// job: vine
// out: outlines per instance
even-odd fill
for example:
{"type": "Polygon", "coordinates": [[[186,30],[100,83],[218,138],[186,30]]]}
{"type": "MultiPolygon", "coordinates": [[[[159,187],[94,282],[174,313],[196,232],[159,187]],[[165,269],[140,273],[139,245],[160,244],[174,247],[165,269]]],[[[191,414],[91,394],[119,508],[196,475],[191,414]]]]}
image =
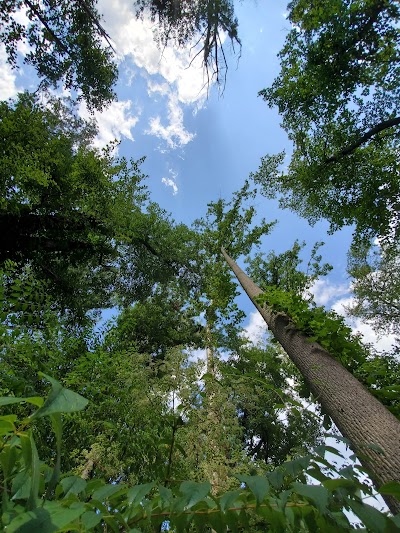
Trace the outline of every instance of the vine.
{"type": "MultiPolygon", "coordinates": [[[[345,324],[343,317],[332,311],[327,311],[322,307],[308,302],[297,293],[280,289],[276,287],[268,287],[257,299],[258,305],[267,305],[273,312],[286,314],[290,319],[296,328],[308,337],[310,342],[317,342],[325,349],[356,377],[396,416],[400,418],[400,385],[386,386],[380,386],[379,377],[389,363],[396,366],[396,362],[387,360],[372,353],[367,345],[363,344],[359,335],[354,334],[349,326],[345,324]]],[[[400,373],[400,364],[397,363],[397,369],[400,373]]]]}

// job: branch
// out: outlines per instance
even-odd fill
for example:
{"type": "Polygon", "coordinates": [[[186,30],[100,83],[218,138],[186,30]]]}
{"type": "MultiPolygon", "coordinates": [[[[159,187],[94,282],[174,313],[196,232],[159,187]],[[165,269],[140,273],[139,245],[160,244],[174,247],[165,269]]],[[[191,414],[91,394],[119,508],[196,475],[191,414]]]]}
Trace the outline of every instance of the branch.
{"type": "Polygon", "coordinates": [[[66,53],[71,56],[72,55],[70,51],[68,49],[54,32],[51,28],[46,20],[42,15],[38,9],[38,7],[33,5],[30,1],[31,0],[24,0],[26,5],[29,7],[38,19],[50,34],[56,42],[61,49],[66,53]]]}
{"type": "Polygon", "coordinates": [[[360,146],[365,143],[369,140],[375,135],[381,132],[394,126],[400,125],[400,117],[396,117],[391,119],[386,120],[375,126],[368,131],[361,137],[355,142],[338,152],[334,155],[326,159],[324,163],[326,165],[333,162],[337,162],[341,158],[353,152],[360,146]]]}
{"type": "Polygon", "coordinates": [[[86,2],[85,0],[76,0],[76,1],[83,9],[87,14],[89,18],[94,24],[97,28],[99,33],[106,41],[108,45],[113,51],[114,53],[116,52],[111,42],[111,38],[104,28],[100,23],[99,20],[93,12],[91,8],[86,2]]]}

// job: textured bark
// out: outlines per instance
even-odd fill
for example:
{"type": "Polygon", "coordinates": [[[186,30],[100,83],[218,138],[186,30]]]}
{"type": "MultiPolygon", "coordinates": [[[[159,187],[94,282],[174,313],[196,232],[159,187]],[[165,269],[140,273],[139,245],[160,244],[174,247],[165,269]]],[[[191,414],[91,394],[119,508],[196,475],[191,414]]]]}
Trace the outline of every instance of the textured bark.
{"type": "MultiPolygon", "coordinates": [[[[273,335],[280,343],[290,358],[300,371],[315,396],[340,430],[343,436],[349,440],[353,449],[363,464],[369,471],[372,478],[377,487],[391,481],[400,482],[400,422],[348,371],[322,347],[317,342],[312,342],[294,327],[287,315],[273,312],[267,307],[261,307],[253,300],[263,292],[238,266],[222,248],[223,255],[244,289],[266,322],[273,335]],[[379,453],[370,448],[370,444],[379,446],[384,453],[379,453]]],[[[385,501],[394,514],[400,512],[400,501],[385,496],[385,501]]]]}

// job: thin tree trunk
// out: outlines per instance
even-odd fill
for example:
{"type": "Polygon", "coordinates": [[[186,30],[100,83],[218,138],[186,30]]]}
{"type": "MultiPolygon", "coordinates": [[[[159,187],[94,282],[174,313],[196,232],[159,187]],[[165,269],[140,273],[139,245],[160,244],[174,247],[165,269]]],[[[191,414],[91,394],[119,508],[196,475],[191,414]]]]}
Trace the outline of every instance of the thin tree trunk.
{"type": "MultiPolygon", "coordinates": [[[[348,371],[322,347],[317,342],[310,342],[308,338],[294,327],[287,315],[273,312],[267,307],[261,307],[255,302],[255,298],[262,293],[261,289],[254,283],[222,249],[222,253],[242,286],[266,322],[270,330],[302,374],[313,393],[342,433],[350,442],[352,447],[362,462],[368,469],[374,482],[378,487],[390,481],[400,482],[400,422],[348,371]],[[384,453],[379,453],[369,446],[372,445],[379,446],[384,453]]],[[[400,502],[390,497],[383,497],[393,514],[400,512],[400,502]]]]}
{"type": "Polygon", "coordinates": [[[209,376],[205,389],[206,395],[207,408],[206,423],[207,423],[206,444],[207,455],[205,466],[205,470],[212,486],[212,494],[218,495],[227,476],[221,463],[221,443],[218,437],[218,430],[222,424],[216,403],[215,390],[216,385],[215,378],[215,357],[210,326],[207,323],[206,328],[207,341],[206,350],[206,371],[209,376]]]}

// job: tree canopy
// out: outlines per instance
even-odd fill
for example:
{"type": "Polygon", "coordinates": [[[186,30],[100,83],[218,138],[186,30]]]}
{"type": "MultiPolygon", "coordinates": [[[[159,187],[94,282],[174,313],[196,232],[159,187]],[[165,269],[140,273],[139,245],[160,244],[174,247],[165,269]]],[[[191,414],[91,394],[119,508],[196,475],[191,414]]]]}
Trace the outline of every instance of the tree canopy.
{"type": "Polygon", "coordinates": [[[114,60],[111,40],[100,22],[100,16],[96,9],[96,0],[80,0],[72,2],[62,0],[57,2],[11,1],[1,0],[0,5],[0,41],[5,44],[8,62],[14,67],[18,67],[18,48],[21,43],[27,45],[28,49],[23,61],[34,67],[40,79],[42,87],[55,87],[60,83],[67,89],[72,89],[84,98],[89,108],[101,109],[115,99],[113,88],[117,78],[117,68],[114,60]],[[22,11],[27,18],[18,16],[22,11]]]}
{"type": "Polygon", "coordinates": [[[26,94],[13,103],[1,103],[2,166],[0,170],[1,176],[2,198],[0,210],[1,244],[0,261],[8,259],[16,262],[20,270],[29,267],[45,280],[64,307],[84,310],[129,303],[150,295],[155,283],[178,277],[189,279],[196,276],[184,266],[189,260],[183,249],[191,247],[191,231],[182,224],[177,224],[156,204],[149,200],[140,166],[141,161],[128,161],[112,156],[112,146],[102,152],[92,148],[91,141],[95,131],[91,124],[78,119],[72,109],[55,100],[45,107],[34,97],[26,94]]]}
{"type": "MultiPolygon", "coordinates": [[[[398,333],[398,176],[397,171],[399,6],[390,0],[293,1],[288,6],[292,27],[281,55],[282,74],[262,95],[270,105],[278,105],[295,150],[287,171],[280,170],[284,155],[265,157],[258,172],[230,197],[208,202],[204,216],[189,225],[176,222],[149,194],[139,162],[117,157],[113,142],[103,150],[94,149],[95,124],[77,117],[76,102],[23,93],[14,101],[0,102],[0,484],[2,490],[0,526],[9,532],[40,531],[217,532],[345,532],[355,530],[349,510],[373,533],[398,531],[400,519],[365,502],[374,493],[364,473],[369,473],[394,514],[400,509],[400,473],[398,449],[400,370],[398,349],[381,356],[357,337],[338,315],[313,304],[312,285],[332,268],[323,261],[318,242],[304,264],[304,243],[297,241],[284,253],[258,251],[275,224],[258,216],[255,202],[259,183],[267,197],[282,193],[282,203],[311,219],[328,218],[332,231],[348,223],[356,226],[349,264],[357,300],[353,313],[374,322],[381,331],[398,333]],[[256,305],[271,329],[256,343],[243,328],[244,313],[238,303],[238,290],[228,264],[242,281],[246,277],[235,261],[247,261],[256,305]],[[331,420],[335,421],[367,469],[327,444],[325,430],[338,437],[331,420]]],[[[17,48],[24,39],[31,48],[25,60],[36,68],[44,87],[62,83],[92,108],[100,109],[111,101],[116,72],[110,40],[91,1],[1,2],[0,39],[5,43],[9,61],[17,66],[17,48]],[[19,23],[18,10],[26,8],[27,24],[19,23]]],[[[209,72],[218,78],[226,65],[222,33],[240,45],[232,1],[175,1],[135,0],[138,17],[146,13],[157,23],[159,44],[193,45],[209,72]]]]}
{"type": "Polygon", "coordinates": [[[292,209],[312,222],[324,217],[330,222],[332,231],[347,225],[355,224],[355,235],[358,239],[375,237],[388,238],[398,234],[399,180],[397,162],[399,87],[399,7],[397,2],[379,0],[355,2],[345,0],[308,2],[297,0],[289,4],[288,19],[293,26],[280,53],[281,71],[272,86],[259,92],[270,106],[277,106],[282,117],[282,124],[295,146],[287,171],[277,170],[284,159],[265,157],[258,172],[254,174],[256,181],[262,184],[268,197],[279,195],[282,206],[292,209]]]}

